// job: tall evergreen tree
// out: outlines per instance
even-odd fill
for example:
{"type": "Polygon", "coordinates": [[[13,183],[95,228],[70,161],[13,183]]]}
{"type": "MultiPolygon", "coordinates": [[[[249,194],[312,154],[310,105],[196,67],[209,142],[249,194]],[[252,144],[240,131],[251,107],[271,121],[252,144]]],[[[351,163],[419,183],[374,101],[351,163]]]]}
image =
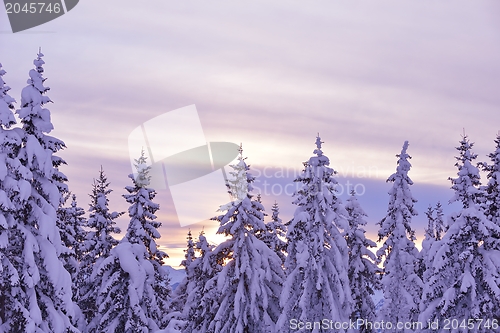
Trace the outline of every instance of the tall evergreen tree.
{"type": "Polygon", "coordinates": [[[405,141],[401,153],[397,155],[398,159],[396,172],[388,178],[386,182],[392,182],[393,186],[388,193],[390,197],[386,216],[379,223],[379,241],[385,241],[377,252],[378,259],[383,262],[384,271],[382,281],[384,296],[384,304],[381,310],[380,319],[394,324],[393,329],[386,329],[385,332],[407,332],[412,331],[405,329],[397,330],[395,322],[416,322],[419,314],[419,303],[421,296],[423,284],[417,273],[418,267],[418,251],[415,246],[415,233],[410,225],[412,217],[418,215],[413,205],[417,200],[412,196],[410,187],[413,183],[408,175],[411,165],[409,161],[410,157],[407,152],[408,141],[405,141]]]}
{"type": "Polygon", "coordinates": [[[109,255],[97,267],[93,273],[95,290],[97,290],[96,303],[98,307],[97,311],[89,326],[89,332],[107,332],[122,333],[153,332],[164,327],[163,319],[168,310],[167,300],[170,295],[170,291],[168,275],[162,266],[167,255],[157,247],[156,241],[160,236],[158,229],[162,224],[156,221],[155,213],[160,206],[152,201],[157,193],[152,189],[148,188],[150,178],[149,169],[143,151],[141,156],[136,162],[137,176],[129,175],[133,182],[133,186],[126,186],[127,194],[123,196],[130,205],[129,211],[130,222],[125,236],[116,247],[112,248],[109,255]]]}
{"type": "Polygon", "coordinates": [[[462,326],[458,328],[457,332],[494,332],[491,326],[491,322],[500,305],[500,270],[499,251],[485,246],[489,238],[499,232],[499,227],[487,219],[480,208],[481,196],[479,170],[472,164],[476,156],[471,150],[473,144],[464,136],[457,148],[459,152],[456,165],[458,169],[457,178],[450,178],[455,193],[451,201],[459,201],[462,205],[462,210],[451,217],[449,223],[449,229],[441,240],[433,245],[428,256],[434,258],[432,275],[424,290],[421,308],[420,320],[425,322],[429,320],[440,322],[439,332],[445,332],[442,322],[446,319],[453,319],[459,322],[468,324],[470,320],[489,320],[489,329],[483,324],[479,330],[476,321],[473,330],[462,326]]]}
{"type": "MultiPolygon", "coordinates": [[[[495,151],[488,155],[491,161],[491,164],[481,163],[482,169],[487,172],[487,176],[488,184],[482,188],[484,192],[485,201],[483,205],[483,209],[486,217],[491,221],[498,226],[500,226],[500,131],[494,142],[496,143],[495,151]]],[[[500,239],[497,237],[491,237],[488,241],[488,245],[495,248],[500,249],[500,239]]]]}
{"type": "Polygon", "coordinates": [[[94,288],[96,283],[93,279],[94,272],[100,265],[110,254],[112,248],[118,244],[117,240],[113,238],[112,233],[120,233],[120,229],[116,225],[116,219],[125,212],[111,212],[108,206],[109,202],[108,196],[112,191],[109,187],[109,183],[102,167],[101,167],[98,178],[94,180],[92,185],[91,202],[89,206],[89,217],[86,225],[91,229],[88,233],[85,241],[81,248],[83,255],[79,268],[77,284],[78,288],[78,303],[85,316],[87,322],[89,322],[95,317],[98,305],[96,302],[97,295],[94,288]]]}
{"type": "Polygon", "coordinates": [[[87,237],[87,232],[84,228],[86,225],[85,213],[84,209],[78,206],[75,194],[68,194],[65,199],[65,201],[71,197],[71,203],[69,207],[62,207],[58,209],[58,217],[57,224],[60,230],[61,238],[63,244],[68,250],[60,255],[60,256],[66,269],[70,274],[72,279],[73,295],[75,301],[78,295],[77,283],[80,264],[84,254],[83,247],[87,237]]]}
{"type": "Polygon", "coordinates": [[[186,300],[188,297],[191,290],[188,290],[193,279],[192,272],[190,266],[196,259],[196,243],[193,239],[191,232],[189,229],[187,236],[187,247],[185,251],[185,259],[181,263],[185,270],[186,274],[185,278],[182,280],[174,291],[171,303],[170,308],[175,311],[182,312],[186,304],[186,300]]]}
{"type": "MultiPolygon", "coordinates": [[[[287,249],[288,255],[285,262],[285,270],[287,275],[280,301],[283,311],[279,319],[278,325],[280,332],[289,332],[294,320],[305,322],[320,322],[326,318],[338,322],[347,322],[351,313],[352,300],[347,271],[348,261],[348,251],[346,242],[337,227],[347,231],[348,225],[346,218],[347,213],[338,196],[336,189],[337,182],[334,178],[335,171],[329,167],[330,161],[322,152],[322,141],[318,135],[316,142],[315,156],[311,157],[308,162],[304,164],[305,168],[295,181],[303,183],[301,189],[295,194],[296,198],[294,203],[298,206],[288,228],[287,238],[288,244],[287,249]]],[[[314,332],[328,332],[332,330],[323,327],[310,328],[314,332]]]]}
{"type": "MultiPolygon", "coordinates": [[[[496,142],[495,151],[487,155],[491,159],[491,164],[481,163],[483,170],[487,172],[487,176],[488,184],[483,188],[485,199],[483,207],[485,215],[491,222],[500,227],[500,130],[494,142],[496,142]]],[[[484,244],[485,248],[500,250],[500,235],[496,232],[491,234],[489,238],[485,240],[484,244]]],[[[496,312],[496,318],[500,319],[500,306],[498,306],[494,312],[496,312]]],[[[490,270],[494,272],[494,269],[490,270]]]]}
{"type": "Polygon", "coordinates": [[[423,283],[427,282],[432,271],[432,258],[429,257],[429,251],[433,244],[437,241],[436,232],[436,219],[434,216],[434,209],[430,204],[425,214],[427,218],[428,224],[424,231],[424,238],[422,242],[422,248],[419,254],[419,267],[418,276],[422,279],[423,283]]]}
{"type": "MultiPolygon", "coordinates": [[[[348,274],[351,292],[353,300],[353,307],[350,319],[355,322],[360,319],[365,320],[372,323],[376,321],[376,316],[375,305],[372,298],[376,290],[381,289],[379,276],[380,270],[376,264],[377,259],[374,253],[369,248],[376,248],[376,243],[365,237],[365,230],[361,227],[367,224],[365,218],[367,215],[362,208],[357,199],[353,190],[345,206],[348,216],[349,227],[344,234],[349,252],[348,274]]],[[[367,325],[360,327],[360,332],[365,333],[371,333],[376,331],[371,327],[367,325]]]]}
{"type": "Polygon", "coordinates": [[[180,264],[186,268],[196,259],[196,252],[195,250],[196,246],[192,236],[191,230],[188,231],[187,240],[187,248],[185,251],[185,259],[180,264]]]}
{"type": "Polygon", "coordinates": [[[216,281],[213,279],[216,274],[222,270],[223,259],[225,256],[223,252],[220,254],[214,251],[214,246],[210,245],[203,232],[199,234],[199,239],[196,243],[196,250],[200,254],[187,268],[186,277],[185,281],[187,298],[182,309],[178,308],[178,311],[182,311],[183,317],[186,321],[186,326],[183,333],[203,333],[207,332],[207,328],[211,323],[217,312],[218,308],[220,292],[217,289],[216,281]]]}
{"type": "Polygon", "coordinates": [[[441,240],[444,233],[448,230],[447,226],[445,226],[444,221],[444,215],[441,203],[438,201],[435,207],[435,212],[436,212],[434,220],[435,230],[435,237],[437,241],[441,240]]]}
{"type": "MultiPolygon", "coordinates": [[[[56,212],[62,201],[62,194],[67,192],[66,177],[57,168],[66,162],[54,154],[66,146],[62,141],[47,135],[53,128],[50,118],[50,111],[44,107],[51,99],[45,95],[49,88],[44,86],[42,52],[34,61],[35,68],[29,72],[28,84],[22,91],[21,108],[16,111],[21,120],[22,128],[13,131],[18,136],[4,135],[2,149],[8,148],[2,158],[9,166],[4,174],[2,186],[8,195],[9,202],[4,200],[3,211],[9,210],[5,225],[8,229],[8,269],[1,282],[8,282],[2,286],[8,289],[2,302],[8,306],[8,312],[3,314],[2,332],[79,332],[71,322],[75,317],[75,308],[72,302],[71,279],[59,258],[66,250],[61,241],[56,212]]],[[[1,112],[2,125],[8,128],[12,122],[3,105],[1,112]]],[[[3,85],[2,99],[4,103],[9,100],[3,85]]],[[[12,101],[7,103],[10,110],[12,101]]]]}
{"type": "Polygon", "coordinates": [[[254,332],[274,332],[275,322],[280,312],[278,299],[283,281],[283,272],[281,266],[281,261],[277,255],[255,236],[256,231],[265,229],[262,212],[264,207],[258,202],[252,199],[251,191],[254,178],[249,171],[249,167],[242,156],[242,150],[240,146],[240,154],[238,158],[238,163],[232,166],[239,182],[236,186],[237,191],[231,193],[236,201],[224,206],[226,213],[215,218],[221,224],[218,233],[230,238],[219,245],[213,252],[225,254],[225,264],[220,272],[209,281],[205,287],[213,291],[216,284],[219,295],[219,303],[213,311],[217,314],[212,318],[204,319],[200,326],[209,328],[205,332],[235,333],[254,332]]]}
{"type": "Polygon", "coordinates": [[[16,121],[13,112],[15,109],[15,99],[11,97],[8,93],[11,88],[7,85],[3,79],[3,77],[7,72],[2,68],[2,64],[0,62],[0,123],[3,129],[8,129],[17,122],[16,121]]]}
{"type": "Polygon", "coordinates": [[[0,332],[14,332],[18,326],[25,327],[29,317],[25,316],[26,306],[25,295],[17,292],[21,286],[21,277],[22,262],[20,258],[23,254],[20,241],[24,239],[21,230],[17,229],[18,224],[16,211],[20,205],[24,203],[29,195],[30,191],[29,179],[24,180],[22,175],[28,176],[29,171],[22,165],[16,155],[21,147],[22,131],[18,133],[15,129],[9,130],[16,122],[13,114],[15,100],[7,93],[10,89],[2,78],[6,74],[0,63],[0,274],[0,332]],[[23,194],[20,190],[20,185],[24,185],[23,194]]]}
{"type": "Polygon", "coordinates": [[[286,243],[284,240],[286,236],[286,227],[279,216],[279,207],[276,201],[272,207],[272,215],[271,220],[265,224],[266,229],[260,232],[256,233],[257,238],[264,242],[268,247],[276,253],[281,260],[283,265],[286,257],[286,243]]]}

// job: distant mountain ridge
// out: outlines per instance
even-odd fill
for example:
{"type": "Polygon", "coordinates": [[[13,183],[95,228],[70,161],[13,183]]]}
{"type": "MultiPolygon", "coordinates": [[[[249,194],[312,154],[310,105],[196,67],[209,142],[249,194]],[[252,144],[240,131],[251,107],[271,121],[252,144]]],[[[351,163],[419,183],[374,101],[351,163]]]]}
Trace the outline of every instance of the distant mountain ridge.
{"type": "Polygon", "coordinates": [[[176,288],[186,275],[185,271],[183,268],[179,269],[176,269],[168,265],[163,266],[163,267],[168,274],[170,279],[170,285],[172,288],[172,290],[175,290],[176,288]]]}

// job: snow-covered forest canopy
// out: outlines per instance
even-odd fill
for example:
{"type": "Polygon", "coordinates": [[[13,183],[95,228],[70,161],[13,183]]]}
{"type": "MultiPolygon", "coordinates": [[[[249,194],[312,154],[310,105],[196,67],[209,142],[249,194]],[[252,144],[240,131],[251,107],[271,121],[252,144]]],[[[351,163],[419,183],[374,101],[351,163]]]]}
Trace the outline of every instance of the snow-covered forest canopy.
{"type": "Polygon", "coordinates": [[[219,215],[212,218],[220,224],[217,233],[225,237],[225,241],[215,245],[208,242],[204,232],[194,236],[188,230],[184,262],[185,279],[173,289],[164,263],[168,255],[158,247],[161,223],[155,214],[162,207],[155,202],[156,190],[151,188],[148,164],[144,152],[137,151],[136,169],[122,195],[129,207],[127,212],[112,211],[108,197],[112,190],[102,167],[91,184],[89,209],[84,209],[67,184],[64,168],[72,168],[57,154],[66,147],[62,140],[49,135],[54,127],[51,121],[49,89],[45,84],[43,53],[39,51],[18,102],[10,94],[5,71],[0,68],[0,332],[58,333],[151,332],[219,333],[356,332],[497,332],[500,318],[500,134],[496,137],[487,160],[478,161],[472,143],[464,132],[457,147],[456,174],[449,178],[454,195],[450,201],[459,203],[461,208],[448,216],[444,215],[441,201],[431,205],[425,213],[428,222],[420,252],[411,220],[418,214],[414,206],[418,199],[413,196],[409,144],[405,141],[395,163],[395,172],[386,179],[392,188],[388,191],[386,215],[378,221],[378,239],[369,239],[365,231],[366,215],[354,190],[344,203],[337,192],[336,172],[325,152],[319,133],[296,181],[299,186],[292,198],[296,209],[290,220],[282,220],[277,201],[267,214],[260,196],[253,188],[255,178],[241,146],[228,183],[232,201],[220,203],[219,215]],[[121,231],[116,225],[116,218],[128,216],[128,226],[121,241],[115,238],[121,231]],[[377,305],[373,297],[378,292],[384,296],[377,305]],[[486,174],[486,179],[480,179],[480,170],[486,174]]]}

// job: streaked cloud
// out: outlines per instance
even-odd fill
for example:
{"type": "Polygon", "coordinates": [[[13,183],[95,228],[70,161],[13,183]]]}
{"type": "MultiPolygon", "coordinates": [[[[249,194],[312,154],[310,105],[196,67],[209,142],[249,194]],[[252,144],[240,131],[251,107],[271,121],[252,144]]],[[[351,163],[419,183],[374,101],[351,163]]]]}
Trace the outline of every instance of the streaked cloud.
{"type": "MultiPolygon", "coordinates": [[[[53,134],[66,142],[68,147],[62,154],[69,164],[64,170],[82,206],[86,207],[91,184],[102,164],[114,189],[110,199],[114,210],[127,210],[123,187],[130,184],[127,138],[132,130],[149,119],[187,105],[196,104],[207,141],[242,142],[250,163],[260,170],[266,167],[297,169],[311,156],[315,135],[319,132],[325,142],[325,152],[341,177],[360,179],[366,184],[367,192],[361,199],[373,223],[385,214],[388,185],[384,181],[395,169],[396,157],[404,140],[409,140],[415,193],[421,214],[416,224],[420,229],[426,204],[439,200],[447,201],[450,195],[448,177],[455,175],[455,148],[464,127],[482,160],[493,147],[493,140],[500,127],[500,96],[497,92],[500,82],[500,6],[497,1],[411,2],[389,1],[367,2],[337,2],[319,1],[313,4],[296,1],[251,2],[201,1],[180,2],[157,0],[143,2],[110,0],[82,2],[67,15],[24,33],[10,34],[6,19],[0,18],[0,61],[8,73],[4,78],[13,89],[11,95],[18,99],[39,45],[45,54],[47,83],[52,89],[48,94],[55,102],[49,106],[56,129],[53,134]],[[365,177],[354,176],[354,171],[377,170],[365,177]]],[[[162,206],[159,217],[164,223],[161,244],[173,248],[183,247],[187,229],[177,227],[170,194],[159,192],[158,199],[162,206]]],[[[283,215],[289,218],[293,212],[290,198],[278,197],[283,202],[283,215]]],[[[204,202],[197,205],[215,215],[220,202],[204,202]]],[[[208,221],[193,226],[196,235],[204,224],[212,236],[217,225],[208,221]]],[[[271,181],[285,185],[290,179],[280,178],[271,181]]],[[[262,198],[269,209],[274,198],[262,198]]],[[[127,219],[125,215],[119,222],[126,228],[127,219]]],[[[6,17],[4,9],[0,9],[0,17],[6,17]]],[[[173,250],[177,259],[182,252],[173,250]]]]}

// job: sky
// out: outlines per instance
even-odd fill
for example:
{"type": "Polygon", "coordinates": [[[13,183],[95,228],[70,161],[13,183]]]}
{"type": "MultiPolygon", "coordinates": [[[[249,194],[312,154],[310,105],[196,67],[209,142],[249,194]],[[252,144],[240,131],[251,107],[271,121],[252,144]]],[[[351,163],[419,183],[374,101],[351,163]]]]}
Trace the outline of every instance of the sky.
{"type": "MultiPolygon", "coordinates": [[[[424,212],[428,205],[442,201],[447,215],[460,207],[447,204],[452,195],[448,178],[456,175],[455,149],[464,131],[475,144],[474,150],[482,161],[494,147],[494,139],[500,129],[500,3],[496,1],[313,1],[191,1],[151,0],[144,2],[125,0],[86,0],[58,19],[22,32],[12,34],[4,7],[0,9],[0,61],[7,73],[3,78],[12,89],[10,93],[18,102],[39,46],[44,54],[46,85],[52,88],[47,95],[55,102],[49,105],[55,129],[51,134],[63,140],[68,147],[59,154],[69,163],[61,169],[68,177],[70,190],[77,195],[80,206],[88,208],[90,187],[102,166],[111,184],[110,209],[118,211],[127,211],[124,187],[130,184],[129,134],[147,121],[183,107],[195,104],[205,141],[242,144],[247,161],[257,178],[255,185],[262,193],[262,199],[268,213],[275,200],[280,204],[282,220],[287,221],[293,216],[292,198],[284,192],[313,152],[316,135],[321,134],[324,150],[337,174],[344,201],[348,186],[357,186],[360,202],[368,214],[366,230],[371,238],[376,239],[377,224],[386,212],[390,185],[384,181],[395,171],[397,155],[406,139],[410,144],[412,189],[419,215],[412,219],[419,245],[426,222],[424,212]]],[[[181,227],[175,208],[171,190],[158,189],[157,201],[161,208],[157,215],[162,224],[160,244],[171,256],[167,263],[176,267],[182,258],[188,228],[196,235],[203,229],[213,243],[222,239],[215,234],[217,223],[209,220],[181,227]]],[[[192,209],[212,217],[221,204],[209,197],[201,202],[192,202],[192,209]]],[[[196,134],[181,126],[176,139],[190,141],[196,134]]],[[[124,235],[128,221],[125,214],[118,223],[124,235]]],[[[174,137],[169,131],[164,137],[174,137]]]]}

